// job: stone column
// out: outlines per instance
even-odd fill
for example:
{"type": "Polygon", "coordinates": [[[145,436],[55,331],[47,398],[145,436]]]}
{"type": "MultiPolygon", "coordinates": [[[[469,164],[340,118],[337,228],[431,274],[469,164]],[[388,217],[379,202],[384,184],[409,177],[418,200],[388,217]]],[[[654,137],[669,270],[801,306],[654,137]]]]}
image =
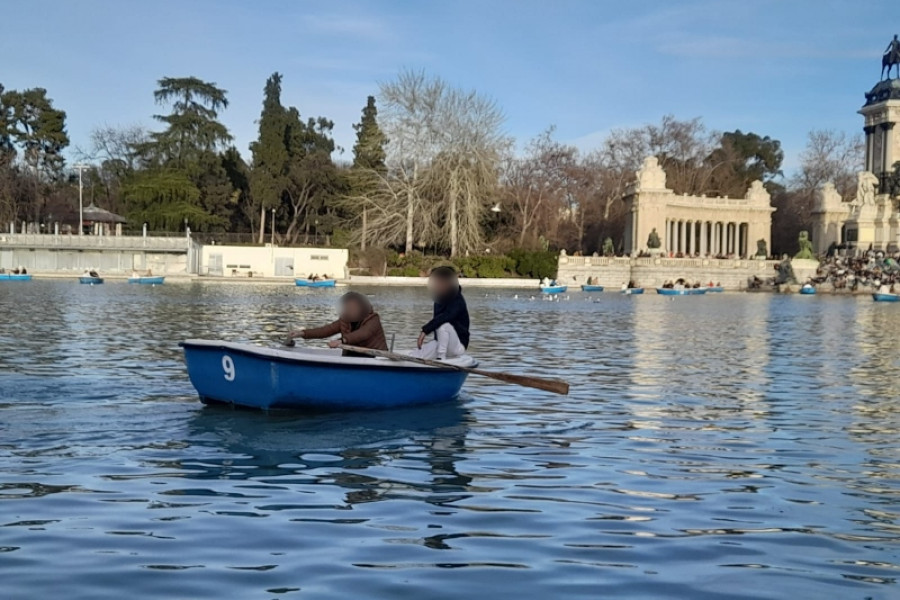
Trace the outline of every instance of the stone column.
{"type": "Polygon", "coordinates": [[[892,138],[891,131],[894,127],[894,123],[884,123],[884,170],[890,172],[896,159],[894,157],[894,146],[892,138]]]}
{"type": "Polygon", "coordinates": [[[683,221],[679,221],[679,243],[678,252],[684,252],[685,247],[686,223],[683,221]]]}
{"type": "Polygon", "coordinates": [[[877,128],[873,126],[864,126],[866,148],[865,169],[867,171],[872,172],[874,168],[874,135],[877,128]]]}
{"type": "Polygon", "coordinates": [[[707,221],[702,221],[700,225],[701,228],[700,233],[700,252],[701,256],[706,256],[708,252],[707,251],[707,221]]]}
{"type": "Polygon", "coordinates": [[[711,222],[711,247],[710,254],[714,256],[718,254],[717,244],[718,244],[718,222],[711,222]]]}

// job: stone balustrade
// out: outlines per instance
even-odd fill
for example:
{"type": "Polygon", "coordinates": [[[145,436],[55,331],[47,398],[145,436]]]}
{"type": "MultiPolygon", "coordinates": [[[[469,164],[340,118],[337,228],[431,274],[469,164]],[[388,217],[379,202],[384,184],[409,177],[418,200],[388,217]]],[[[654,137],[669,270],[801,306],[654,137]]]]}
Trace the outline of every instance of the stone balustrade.
{"type": "Polygon", "coordinates": [[[167,251],[187,251],[192,241],[187,236],[167,237],[137,236],[102,236],[88,235],[84,236],[70,235],[40,234],[15,234],[5,233],[0,235],[0,247],[83,250],[144,250],[167,251]]]}

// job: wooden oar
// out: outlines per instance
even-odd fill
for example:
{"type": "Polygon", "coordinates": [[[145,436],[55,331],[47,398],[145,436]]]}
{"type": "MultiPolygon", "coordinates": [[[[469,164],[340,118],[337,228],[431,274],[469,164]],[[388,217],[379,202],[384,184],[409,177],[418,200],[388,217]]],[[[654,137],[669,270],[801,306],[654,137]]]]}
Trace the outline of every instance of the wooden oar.
{"type": "Polygon", "coordinates": [[[410,362],[439,368],[456,370],[487,377],[511,384],[529,387],[563,395],[568,395],[569,385],[566,381],[554,379],[547,379],[501,372],[487,371],[476,368],[465,367],[442,361],[430,360],[397,353],[342,344],[340,348],[346,351],[370,356],[387,358],[392,360],[410,362]]]}

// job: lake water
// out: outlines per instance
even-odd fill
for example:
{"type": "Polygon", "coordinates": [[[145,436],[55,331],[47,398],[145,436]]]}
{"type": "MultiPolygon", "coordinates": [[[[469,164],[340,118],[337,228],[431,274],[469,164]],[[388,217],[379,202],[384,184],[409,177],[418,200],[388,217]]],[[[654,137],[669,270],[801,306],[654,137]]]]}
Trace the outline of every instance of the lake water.
{"type": "MultiPolygon", "coordinates": [[[[63,281],[0,284],[0,598],[146,598],[517,598],[787,598],[900,599],[900,363],[900,306],[873,303],[869,298],[732,294],[677,298],[574,294],[559,302],[530,301],[530,293],[466,291],[473,319],[473,351],[486,368],[565,378],[573,387],[567,398],[470,377],[460,403],[412,410],[326,415],[248,412],[200,405],[187,379],[177,341],[194,336],[274,344],[286,328],[329,320],[340,290],[302,290],[287,286],[172,284],[153,288],[116,283],[93,287],[63,281]]],[[[410,343],[431,309],[422,290],[367,288],[399,346],[410,343]]]]}

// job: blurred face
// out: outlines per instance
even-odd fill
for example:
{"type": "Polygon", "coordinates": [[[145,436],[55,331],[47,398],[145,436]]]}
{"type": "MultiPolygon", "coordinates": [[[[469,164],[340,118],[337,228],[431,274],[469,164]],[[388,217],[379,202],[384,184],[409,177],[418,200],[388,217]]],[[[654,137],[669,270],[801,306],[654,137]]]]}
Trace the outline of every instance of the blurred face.
{"type": "Polygon", "coordinates": [[[353,323],[361,321],[364,317],[362,305],[355,299],[350,299],[342,301],[340,318],[344,321],[353,323]]]}
{"type": "Polygon", "coordinates": [[[435,277],[430,277],[428,284],[429,291],[433,299],[440,298],[444,296],[450,291],[453,284],[452,280],[446,280],[435,277]]]}

